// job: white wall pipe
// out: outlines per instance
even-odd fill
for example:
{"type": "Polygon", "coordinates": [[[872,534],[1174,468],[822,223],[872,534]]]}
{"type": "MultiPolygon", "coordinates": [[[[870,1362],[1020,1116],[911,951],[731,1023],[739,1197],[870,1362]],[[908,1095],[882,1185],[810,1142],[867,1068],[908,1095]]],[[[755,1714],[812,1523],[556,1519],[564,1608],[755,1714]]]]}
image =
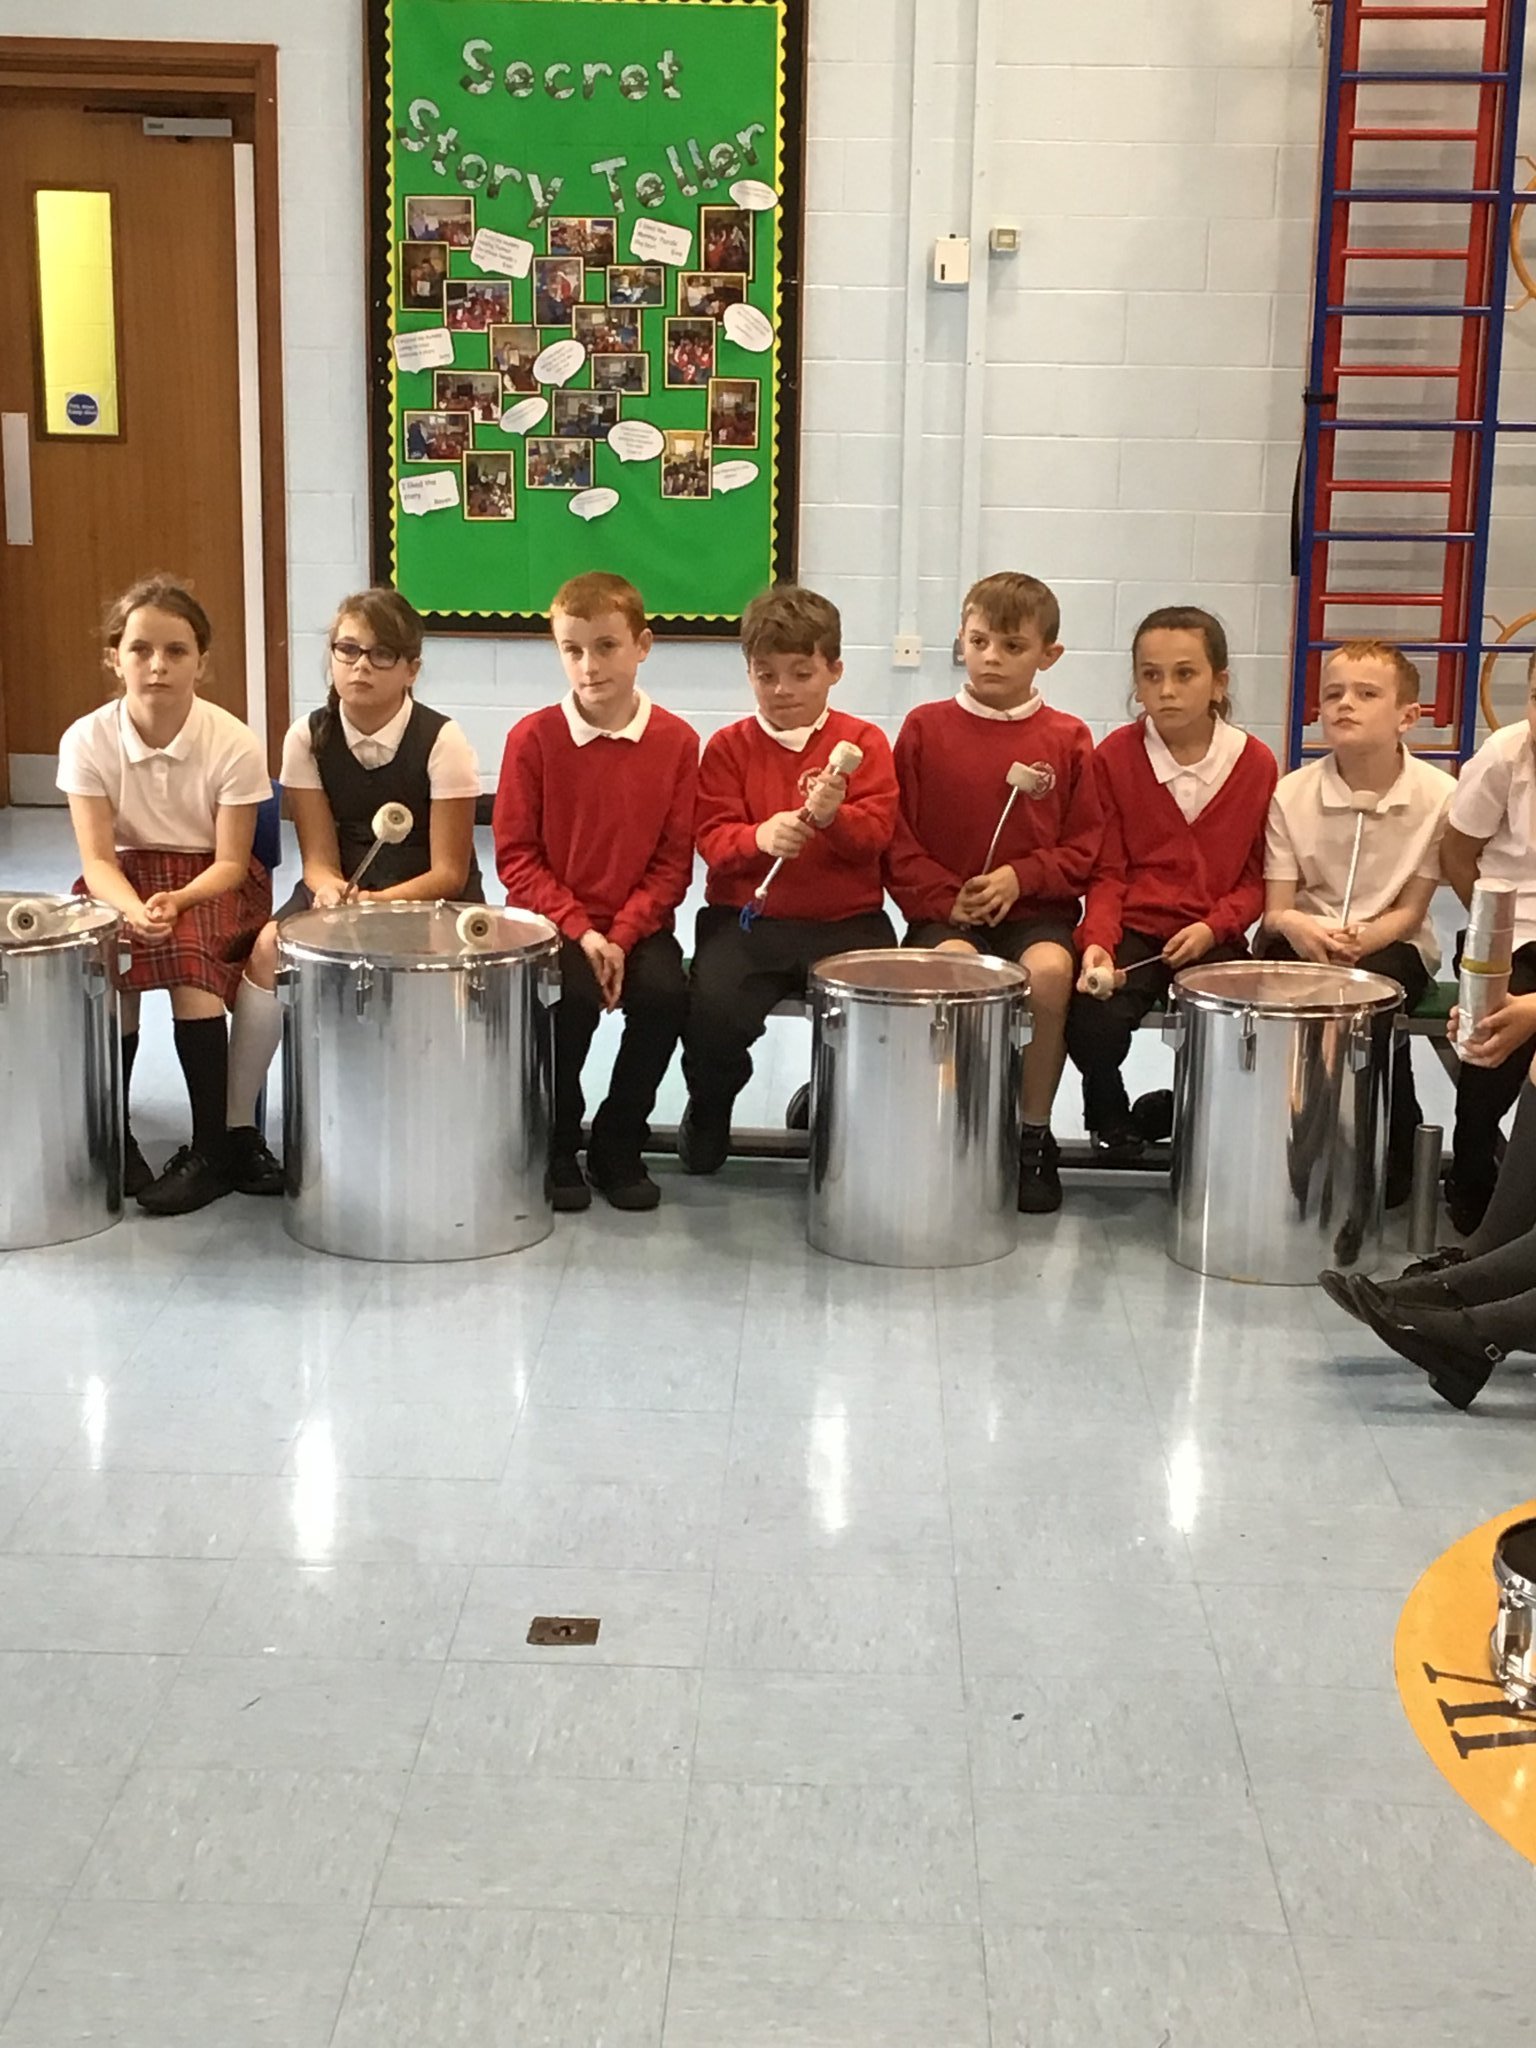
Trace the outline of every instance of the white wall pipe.
{"type": "Polygon", "coordinates": [[[993,134],[992,109],[998,50],[999,0],[975,0],[975,70],[971,131],[970,281],[968,294],[963,396],[962,459],[956,605],[957,618],[964,592],[980,573],[980,538],[990,282],[989,234],[992,222],[991,155],[993,134]]]}
{"type": "Polygon", "coordinates": [[[900,502],[898,508],[897,634],[918,634],[923,485],[923,456],[927,307],[930,265],[928,203],[931,175],[924,162],[932,99],[934,12],[948,0],[911,0],[908,42],[910,54],[907,219],[907,266],[902,375],[900,502]]]}

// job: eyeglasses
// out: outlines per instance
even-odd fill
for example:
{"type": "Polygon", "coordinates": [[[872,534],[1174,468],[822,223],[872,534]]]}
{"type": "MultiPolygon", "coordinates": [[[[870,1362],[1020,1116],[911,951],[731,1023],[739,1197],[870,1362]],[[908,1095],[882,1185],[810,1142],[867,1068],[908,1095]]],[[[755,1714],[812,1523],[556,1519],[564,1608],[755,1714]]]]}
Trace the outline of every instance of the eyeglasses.
{"type": "Polygon", "coordinates": [[[374,671],[386,672],[394,668],[400,659],[398,652],[380,645],[365,647],[353,640],[338,640],[331,643],[331,653],[343,666],[352,667],[364,659],[374,671]]]}

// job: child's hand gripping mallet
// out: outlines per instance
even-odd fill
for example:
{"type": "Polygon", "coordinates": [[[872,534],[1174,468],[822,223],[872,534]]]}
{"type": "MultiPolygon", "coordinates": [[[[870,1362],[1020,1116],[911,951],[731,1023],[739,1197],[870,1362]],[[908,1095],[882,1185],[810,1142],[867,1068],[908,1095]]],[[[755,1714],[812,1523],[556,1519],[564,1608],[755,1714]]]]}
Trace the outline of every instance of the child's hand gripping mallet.
{"type": "Polygon", "coordinates": [[[1145,967],[1165,964],[1160,954],[1155,954],[1122,968],[1096,966],[1086,971],[1083,982],[1085,993],[1097,1000],[1107,1000],[1116,990],[1120,979],[1145,967]]]}
{"type": "Polygon", "coordinates": [[[350,879],[347,889],[347,901],[355,899],[364,876],[384,846],[401,844],[408,838],[414,823],[412,813],[404,804],[389,802],[376,811],[371,822],[375,837],[373,843],[350,879]]]}
{"type": "Polygon", "coordinates": [[[1340,923],[1342,929],[1348,931],[1366,818],[1377,813],[1379,797],[1368,790],[1351,793],[1350,806],[1356,814],[1356,821],[1351,859],[1342,903],[1340,923]]]}
{"type": "MultiPolygon", "coordinates": [[[[768,891],[784,862],[784,856],[774,860],[750,901],[741,911],[739,922],[742,930],[749,931],[763,911],[768,891]]],[[[850,777],[862,763],[863,751],[853,743],[842,742],[834,745],[824,771],[844,778],[850,777]]],[[[808,800],[797,815],[809,826],[817,822],[808,800]]]]}

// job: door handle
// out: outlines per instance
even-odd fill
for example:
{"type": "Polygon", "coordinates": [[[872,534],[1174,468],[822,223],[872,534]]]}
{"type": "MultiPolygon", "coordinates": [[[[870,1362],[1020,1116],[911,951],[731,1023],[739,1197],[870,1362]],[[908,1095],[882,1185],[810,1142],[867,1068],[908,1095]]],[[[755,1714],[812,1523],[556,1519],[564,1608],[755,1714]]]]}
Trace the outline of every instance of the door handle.
{"type": "Polygon", "coordinates": [[[15,546],[31,546],[34,541],[32,485],[30,466],[30,432],[28,415],[23,412],[0,413],[0,471],[3,475],[3,496],[6,543],[15,546]]]}

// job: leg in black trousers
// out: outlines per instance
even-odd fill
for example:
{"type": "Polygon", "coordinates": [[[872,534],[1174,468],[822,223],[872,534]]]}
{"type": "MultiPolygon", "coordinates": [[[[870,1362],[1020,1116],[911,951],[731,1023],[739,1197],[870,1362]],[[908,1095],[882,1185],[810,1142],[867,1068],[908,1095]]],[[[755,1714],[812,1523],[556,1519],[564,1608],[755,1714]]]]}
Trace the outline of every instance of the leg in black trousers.
{"type": "Polygon", "coordinates": [[[688,1007],[688,989],[681,948],[670,932],[653,934],[635,945],[627,956],[620,1005],[624,1015],[624,1029],[607,1096],[593,1120],[587,1165],[598,1179],[638,1169],[659,1087],[682,1035],[688,1007]]]}
{"type": "Polygon", "coordinates": [[[605,1007],[592,965],[578,943],[562,938],[560,954],[561,998],[554,1008],[554,1111],[551,1150],[556,1159],[574,1159],[580,1148],[585,1102],[580,1079],[593,1036],[605,1007]]]}
{"type": "Polygon", "coordinates": [[[883,911],[835,922],[759,918],[748,932],[741,929],[737,909],[711,905],[699,913],[691,972],[688,1018],[683,1040],[683,1069],[690,1101],[679,1148],[689,1172],[716,1172],[728,1153],[731,1106],[753,1073],[750,1049],[765,1029],[767,1019],[777,1002],[805,994],[807,973],[818,960],[839,952],[895,947],[895,935],[883,911]]]}
{"type": "MultiPolygon", "coordinates": [[[[1497,1179],[1497,1144],[1501,1122],[1518,1097],[1536,1046],[1536,1038],[1522,1044],[1495,1068],[1462,1063],[1457,1080],[1451,1180],[1447,1193],[1454,1223],[1463,1234],[1476,1229],[1488,1205],[1497,1179]]],[[[1536,945],[1526,944],[1515,953],[1511,968],[1510,995],[1536,993],[1536,945]]]]}

